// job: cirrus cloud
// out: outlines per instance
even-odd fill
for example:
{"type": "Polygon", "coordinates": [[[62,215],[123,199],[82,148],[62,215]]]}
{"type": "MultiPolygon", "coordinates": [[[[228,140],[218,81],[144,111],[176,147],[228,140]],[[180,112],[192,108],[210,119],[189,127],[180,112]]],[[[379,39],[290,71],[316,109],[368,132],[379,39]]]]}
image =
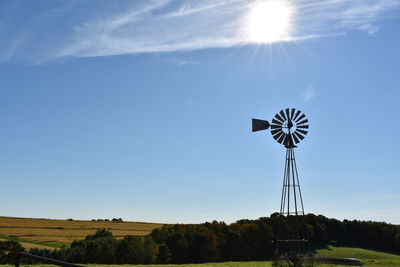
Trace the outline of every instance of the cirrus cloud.
{"type": "MultiPolygon", "coordinates": [[[[67,57],[91,57],[156,52],[182,51],[236,46],[250,44],[246,31],[246,17],[256,0],[223,0],[219,1],[209,0],[198,1],[184,0],[159,0],[113,1],[58,1],[32,9],[29,2],[12,1],[3,5],[0,9],[0,15],[8,14],[0,19],[0,48],[3,52],[0,56],[0,61],[23,60],[43,61],[67,57]]],[[[395,0],[363,0],[289,1],[295,10],[294,27],[288,38],[280,41],[292,41],[344,34],[354,31],[362,31],[373,35],[379,30],[381,21],[389,14],[395,15],[395,11],[399,9],[400,2],[395,0]]]]}

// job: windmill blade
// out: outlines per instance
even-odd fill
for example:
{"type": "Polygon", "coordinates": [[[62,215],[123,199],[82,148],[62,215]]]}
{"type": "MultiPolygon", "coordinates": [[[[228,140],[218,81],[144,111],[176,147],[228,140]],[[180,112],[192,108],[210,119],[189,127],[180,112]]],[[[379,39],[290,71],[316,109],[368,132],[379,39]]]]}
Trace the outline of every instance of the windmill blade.
{"type": "Polygon", "coordinates": [[[282,129],[274,129],[276,130],[271,130],[271,134],[274,135],[278,133],[278,132],[282,132],[282,129]]]}
{"type": "Polygon", "coordinates": [[[284,144],[285,146],[291,148],[289,147],[294,147],[294,145],[292,135],[291,133],[287,134],[286,133],[284,144]]]}
{"type": "Polygon", "coordinates": [[[294,144],[293,137],[293,133],[292,133],[288,135],[290,136],[289,139],[289,145],[292,147],[296,146],[294,144]]]}
{"type": "Polygon", "coordinates": [[[281,121],[282,124],[285,120],[281,117],[280,118],[279,114],[276,114],[275,117],[277,120],[281,121]]]}
{"type": "Polygon", "coordinates": [[[281,109],[280,114],[282,117],[282,119],[283,117],[285,122],[287,119],[285,115],[283,109],[282,111],[281,109]]]}
{"type": "Polygon", "coordinates": [[[270,127],[270,123],[268,121],[256,119],[254,117],[252,120],[252,130],[253,132],[257,131],[264,130],[268,129],[270,127]]]}
{"type": "Polygon", "coordinates": [[[282,125],[277,125],[273,124],[272,126],[271,124],[271,129],[282,129],[282,125]]]}
{"type": "Polygon", "coordinates": [[[298,110],[294,118],[293,119],[295,122],[296,120],[296,119],[299,115],[301,112],[302,111],[298,110]]]}
{"type": "Polygon", "coordinates": [[[295,120],[296,123],[305,117],[305,114],[302,114],[300,117],[295,120]]]}
{"type": "Polygon", "coordinates": [[[293,133],[295,134],[293,135],[295,135],[299,138],[301,139],[299,140],[303,140],[304,138],[304,136],[303,136],[299,133],[297,131],[293,133]]]}
{"type": "Polygon", "coordinates": [[[291,111],[290,119],[293,120],[293,118],[295,110],[293,107],[291,111]]]}
{"type": "Polygon", "coordinates": [[[309,127],[309,125],[299,125],[295,127],[299,128],[303,128],[308,129],[309,127]]]}
{"type": "Polygon", "coordinates": [[[282,131],[280,132],[279,132],[275,135],[272,137],[276,140],[278,140],[283,134],[284,136],[284,132],[282,131]]]}
{"type": "Polygon", "coordinates": [[[286,111],[287,118],[289,121],[290,117],[290,111],[288,107],[285,111],[286,111]]]}
{"type": "Polygon", "coordinates": [[[297,128],[296,133],[297,131],[305,135],[309,132],[304,130],[298,129],[297,128]]]}
{"type": "Polygon", "coordinates": [[[308,119],[306,119],[302,121],[297,123],[298,125],[303,124],[308,122],[308,119]]]}
{"type": "Polygon", "coordinates": [[[296,136],[294,133],[293,135],[292,135],[296,144],[298,144],[300,141],[296,136]]]}
{"type": "Polygon", "coordinates": [[[277,141],[282,144],[282,142],[284,139],[285,137],[286,139],[286,135],[288,134],[284,133],[277,141]]]}
{"type": "Polygon", "coordinates": [[[272,118],[272,123],[276,124],[281,125],[284,123],[277,120],[273,119],[272,118]]]}
{"type": "Polygon", "coordinates": [[[272,137],[274,138],[274,139],[278,141],[278,139],[285,133],[282,131],[272,137]]]}
{"type": "Polygon", "coordinates": [[[284,139],[283,143],[285,146],[289,146],[289,134],[286,134],[284,139]]]}

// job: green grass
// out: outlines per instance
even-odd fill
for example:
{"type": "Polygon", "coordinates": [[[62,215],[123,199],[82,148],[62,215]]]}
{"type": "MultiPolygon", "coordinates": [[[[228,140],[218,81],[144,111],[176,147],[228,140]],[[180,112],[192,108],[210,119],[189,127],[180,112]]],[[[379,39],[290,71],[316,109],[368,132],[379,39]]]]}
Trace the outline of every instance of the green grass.
{"type": "Polygon", "coordinates": [[[71,244],[67,243],[54,243],[50,244],[46,243],[38,242],[27,240],[21,239],[17,237],[10,236],[4,235],[0,235],[0,239],[1,239],[18,242],[21,243],[27,243],[31,244],[45,246],[50,248],[48,249],[57,248],[61,248],[67,246],[67,247],[71,244]]]}
{"type": "MultiPolygon", "coordinates": [[[[396,267],[400,266],[400,255],[365,249],[349,247],[340,247],[328,246],[327,248],[315,250],[318,256],[333,257],[337,257],[356,258],[360,259],[365,267],[396,267]]],[[[326,266],[336,266],[334,265],[323,265],[326,266]]]]}
{"type": "MultiPolygon", "coordinates": [[[[265,261],[263,262],[231,262],[215,263],[193,264],[187,264],[175,265],[171,264],[165,265],[96,265],[90,264],[86,266],[93,267],[271,267],[272,265],[270,261],[265,261]]],[[[377,260],[375,261],[371,261],[363,262],[363,267],[400,267],[400,261],[392,260],[377,260]]],[[[339,265],[324,264],[322,265],[317,265],[320,267],[339,267],[339,265]]],[[[34,265],[34,267],[54,267],[54,265],[34,265]]],[[[13,267],[13,265],[2,265],[5,267],[13,267]]],[[[22,267],[29,267],[29,265],[19,265],[22,267]]]]}
{"type": "MultiPolygon", "coordinates": [[[[271,267],[271,262],[224,262],[220,263],[215,263],[193,264],[187,264],[175,265],[171,264],[165,265],[133,265],[136,267],[184,267],[182,266],[189,267],[271,267]]],[[[125,267],[134,266],[132,265],[90,265],[88,266],[95,267],[120,267],[127,266],[125,267]]]]}
{"type": "MultiPolygon", "coordinates": [[[[348,247],[340,247],[328,246],[327,248],[321,249],[317,249],[316,252],[318,256],[333,257],[348,257],[361,259],[363,263],[363,267],[400,267],[400,256],[398,255],[387,253],[371,250],[348,247]]],[[[172,264],[164,265],[94,265],[92,264],[86,265],[92,267],[140,267],[271,267],[272,265],[270,261],[265,261],[261,262],[228,262],[216,263],[194,264],[188,264],[176,265],[172,264]]],[[[338,267],[339,265],[324,264],[317,266],[324,267],[338,267]]],[[[35,265],[35,267],[54,267],[54,265],[35,265]]],[[[11,265],[4,265],[4,267],[14,267],[11,265]]],[[[29,265],[21,265],[21,267],[26,267],[29,265]]]]}
{"type": "MultiPolygon", "coordinates": [[[[225,262],[223,263],[216,263],[194,264],[170,265],[86,265],[92,267],[272,267],[271,262],[225,262]]],[[[370,262],[363,264],[363,267],[396,267],[400,266],[400,262],[380,261],[371,263],[370,262]]],[[[338,267],[343,265],[336,265],[325,264],[317,266],[321,267],[338,267]]],[[[34,267],[53,267],[56,265],[34,265],[34,267]]],[[[13,267],[13,265],[0,265],[6,267],[13,267]]],[[[19,265],[22,267],[31,267],[28,265],[19,265]]]]}
{"type": "MultiPolygon", "coordinates": [[[[95,267],[128,267],[132,266],[137,267],[272,267],[271,262],[263,261],[265,262],[229,262],[215,263],[193,264],[184,264],[176,265],[172,264],[158,265],[99,265],[89,264],[86,266],[95,267]]],[[[54,267],[54,265],[35,265],[35,267],[54,267]]],[[[5,267],[14,267],[11,265],[2,265],[5,267]]],[[[29,265],[20,265],[20,267],[29,267],[29,265]]]]}
{"type": "Polygon", "coordinates": [[[327,248],[321,249],[316,250],[316,253],[321,256],[330,257],[336,257],[357,258],[363,260],[395,260],[400,261],[400,255],[393,254],[372,250],[363,249],[359,248],[347,247],[340,247],[328,246],[327,248]]]}

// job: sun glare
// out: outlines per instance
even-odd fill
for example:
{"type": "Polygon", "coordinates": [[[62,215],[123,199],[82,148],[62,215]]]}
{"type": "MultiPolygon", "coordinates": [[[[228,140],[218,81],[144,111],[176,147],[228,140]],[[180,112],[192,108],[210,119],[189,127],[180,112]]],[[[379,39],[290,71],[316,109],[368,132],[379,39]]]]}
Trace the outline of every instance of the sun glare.
{"type": "Polygon", "coordinates": [[[265,0],[263,1],[257,1],[251,9],[248,19],[248,29],[249,41],[260,43],[268,43],[277,42],[288,38],[290,31],[290,25],[292,13],[292,9],[287,0],[265,0]]]}

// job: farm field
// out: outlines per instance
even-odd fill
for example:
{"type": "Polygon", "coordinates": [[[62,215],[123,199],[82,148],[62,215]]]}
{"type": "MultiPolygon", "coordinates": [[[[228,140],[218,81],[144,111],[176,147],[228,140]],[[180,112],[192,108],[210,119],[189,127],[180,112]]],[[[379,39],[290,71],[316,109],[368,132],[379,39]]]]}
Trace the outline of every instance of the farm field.
{"type": "Polygon", "coordinates": [[[14,240],[20,242],[27,250],[33,247],[42,248],[59,248],[64,245],[68,245],[75,240],[79,240],[103,228],[112,232],[115,237],[120,238],[127,235],[134,235],[138,236],[148,234],[154,229],[162,226],[163,224],[139,222],[123,222],[101,221],[62,220],[44,219],[21,218],[7,217],[0,217],[0,240],[14,240]]]}

